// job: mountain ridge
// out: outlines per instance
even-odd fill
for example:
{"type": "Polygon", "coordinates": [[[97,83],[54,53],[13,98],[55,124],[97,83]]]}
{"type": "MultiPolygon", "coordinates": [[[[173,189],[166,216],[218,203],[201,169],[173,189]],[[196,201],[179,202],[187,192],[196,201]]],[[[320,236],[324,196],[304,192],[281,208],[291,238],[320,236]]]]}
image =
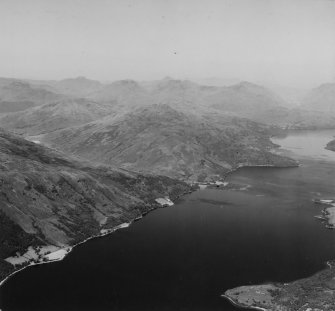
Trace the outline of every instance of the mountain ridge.
{"type": "Polygon", "coordinates": [[[108,117],[80,126],[53,132],[39,137],[41,142],[68,153],[80,156],[90,161],[95,161],[106,164],[114,163],[119,166],[136,171],[167,175],[189,180],[215,179],[240,165],[296,165],[295,161],[282,158],[270,152],[274,146],[269,139],[269,135],[266,128],[246,119],[210,114],[203,116],[191,113],[187,114],[166,104],[156,104],[139,108],[135,111],[114,117],[108,117]]]}

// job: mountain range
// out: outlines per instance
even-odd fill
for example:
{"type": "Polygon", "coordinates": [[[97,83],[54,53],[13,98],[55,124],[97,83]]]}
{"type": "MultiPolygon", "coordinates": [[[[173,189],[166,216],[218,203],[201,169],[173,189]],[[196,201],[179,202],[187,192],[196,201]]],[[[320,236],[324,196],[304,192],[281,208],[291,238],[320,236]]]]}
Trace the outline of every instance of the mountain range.
{"type": "Polygon", "coordinates": [[[298,162],[272,152],[277,146],[271,142],[272,134],[291,129],[335,128],[335,115],[331,107],[332,85],[323,86],[313,91],[302,105],[291,110],[281,97],[265,87],[246,82],[228,86],[202,85],[186,80],[175,80],[168,77],[161,80],[139,82],[132,80],[123,80],[105,84],[81,77],[57,81],[46,81],[0,78],[0,207],[0,280],[17,268],[5,261],[6,257],[25,252],[30,247],[49,245],[60,247],[70,246],[125,222],[129,222],[154,208],[158,207],[157,198],[175,198],[191,190],[193,182],[211,182],[223,179],[229,172],[242,166],[296,166],[298,162]]]}
{"type": "MultiPolygon", "coordinates": [[[[168,77],[155,81],[137,82],[133,80],[122,80],[107,84],[102,84],[97,81],[80,77],[73,79],[67,79],[59,81],[16,81],[4,79],[5,83],[0,90],[0,112],[12,112],[20,110],[25,110],[34,106],[53,104],[57,102],[63,102],[64,112],[64,119],[68,116],[64,103],[69,99],[68,106],[72,104],[76,105],[79,99],[85,99],[97,104],[97,110],[101,109],[98,105],[105,104],[104,109],[109,110],[105,113],[120,114],[144,106],[156,104],[167,104],[176,109],[187,111],[191,109],[200,112],[210,110],[219,111],[225,114],[249,119],[258,122],[284,128],[330,128],[335,120],[334,113],[329,114],[327,109],[310,109],[309,105],[303,103],[301,107],[287,108],[287,103],[279,96],[272,91],[264,87],[247,82],[241,82],[235,85],[222,87],[201,85],[187,80],[175,80],[168,77]],[[309,110],[320,110],[314,116],[309,110]]],[[[3,127],[14,129],[26,112],[9,117],[11,122],[2,119],[0,113],[0,121],[3,127]]],[[[38,108],[29,112],[32,119],[37,118],[33,114],[38,114],[38,108]]],[[[50,116],[54,113],[52,105],[44,108],[45,112],[50,108],[50,116]]],[[[62,112],[59,108],[58,118],[62,112]]],[[[41,129],[42,133],[46,131],[41,129]]]]}

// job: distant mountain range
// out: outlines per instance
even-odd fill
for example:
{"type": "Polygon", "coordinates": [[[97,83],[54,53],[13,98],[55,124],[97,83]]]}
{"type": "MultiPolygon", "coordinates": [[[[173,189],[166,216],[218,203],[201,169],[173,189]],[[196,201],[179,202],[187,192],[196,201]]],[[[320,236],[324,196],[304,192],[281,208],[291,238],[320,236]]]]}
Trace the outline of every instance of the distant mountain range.
{"type": "Polygon", "coordinates": [[[0,79],[0,112],[19,112],[15,114],[0,114],[0,123],[3,127],[27,134],[34,135],[68,127],[83,124],[97,119],[103,115],[126,113],[140,107],[157,104],[166,104],[175,109],[186,112],[191,111],[197,111],[200,115],[208,110],[217,111],[222,114],[243,118],[247,118],[253,121],[283,128],[307,129],[312,128],[329,128],[335,126],[335,112],[326,110],[320,106],[311,109],[311,105],[304,104],[299,108],[289,109],[286,102],[279,96],[267,88],[247,82],[242,82],[235,85],[222,87],[201,85],[185,80],[175,80],[167,77],[162,80],[141,82],[130,80],[117,81],[110,84],[102,84],[97,81],[80,77],[73,79],[67,79],[59,81],[21,81],[10,79],[0,79]],[[312,114],[311,110],[320,110],[312,114]]]}

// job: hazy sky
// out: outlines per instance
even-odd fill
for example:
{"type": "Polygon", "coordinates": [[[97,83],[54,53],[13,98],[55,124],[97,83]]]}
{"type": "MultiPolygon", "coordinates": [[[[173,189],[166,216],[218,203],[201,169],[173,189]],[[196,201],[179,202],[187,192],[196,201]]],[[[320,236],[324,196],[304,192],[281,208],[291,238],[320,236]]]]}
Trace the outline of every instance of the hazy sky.
{"type": "Polygon", "coordinates": [[[129,78],[144,80],[161,78],[168,75],[177,78],[234,78],[258,82],[276,83],[298,86],[312,86],[324,82],[333,82],[335,78],[335,1],[327,0],[146,0],[0,0],[0,76],[41,79],[59,79],[69,77],[82,76],[102,80],[111,80],[129,78]]]}

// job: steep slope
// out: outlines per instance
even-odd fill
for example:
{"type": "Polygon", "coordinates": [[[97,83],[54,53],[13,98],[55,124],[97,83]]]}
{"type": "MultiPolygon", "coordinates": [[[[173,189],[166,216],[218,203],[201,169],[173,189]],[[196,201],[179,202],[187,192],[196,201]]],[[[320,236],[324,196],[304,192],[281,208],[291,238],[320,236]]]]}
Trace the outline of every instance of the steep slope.
{"type": "Polygon", "coordinates": [[[190,187],[182,182],[165,177],[135,174],[130,172],[109,167],[91,167],[72,160],[54,151],[27,141],[0,129],[0,242],[0,280],[15,268],[2,260],[18,252],[22,253],[30,246],[54,245],[60,247],[77,243],[93,235],[99,234],[101,230],[111,228],[122,223],[130,221],[158,206],[155,199],[161,197],[169,196],[173,200],[183,193],[189,191],[190,187]]]}
{"type": "Polygon", "coordinates": [[[151,172],[181,178],[194,180],[215,179],[225,174],[230,170],[242,165],[275,165],[284,166],[297,164],[292,160],[274,155],[269,150],[275,146],[270,142],[267,128],[245,119],[223,116],[217,113],[200,116],[196,114],[182,112],[164,104],[148,106],[118,117],[109,117],[82,126],[70,128],[45,135],[42,139],[44,143],[95,162],[106,163],[113,163],[124,168],[144,172],[151,172]]]}
{"type": "Polygon", "coordinates": [[[110,104],[97,103],[87,99],[76,98],[78,99],[66,99],[49,104],[43,105],[18,112],[0,115],[0,126],[6,129],[13,130],[18,133],[22,133],[28,135],[37,135],[73,126],[84,124],[98,119],[109,114],[113,113],[112,108],[110,104]]]}
{"type": "Polygon", "coordinates": [[[34,87],[29,84],[25,82],[19,81],[12,81],[8,80],[9,83],[0,83],[0,113],[13,112],[23,110],[35,106],[52,102],[63,98],[63,96],[49,91],[42,88],[34,87]]]}
{"type": "Polygon", "coordinates": [[[335,113],[335,83],[326,83],[328,84],[323,84],[318,87],[314,89],[303,99],[302,104],[302,108],[312,110],[328,112],[335,113]]]}

